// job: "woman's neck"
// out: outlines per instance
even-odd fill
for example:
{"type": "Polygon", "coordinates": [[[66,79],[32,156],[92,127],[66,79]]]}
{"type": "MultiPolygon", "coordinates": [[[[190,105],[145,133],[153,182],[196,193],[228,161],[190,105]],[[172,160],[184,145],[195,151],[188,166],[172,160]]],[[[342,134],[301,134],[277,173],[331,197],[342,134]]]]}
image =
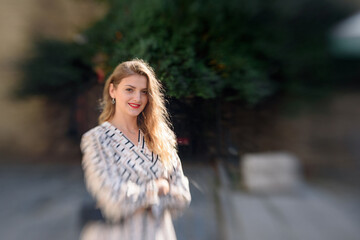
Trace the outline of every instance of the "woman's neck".
{"type": "Polygon", "coordinates": [[[137,118],[138,117],[134,117],[116,116],[116,115],[108,122],[110,122],[116,127],[122,131],[125,132],[133,133],[138,131],[137,118]]]}

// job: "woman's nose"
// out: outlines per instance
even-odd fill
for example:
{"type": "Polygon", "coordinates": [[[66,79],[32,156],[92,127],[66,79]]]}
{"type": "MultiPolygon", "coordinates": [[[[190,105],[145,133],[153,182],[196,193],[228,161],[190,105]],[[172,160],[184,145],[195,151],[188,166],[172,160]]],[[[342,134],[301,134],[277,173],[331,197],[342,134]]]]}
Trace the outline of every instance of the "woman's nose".
{"type": "Polygon", "coordinates": [[[137,92],[133,95],[135,95],[134,98],[136,101],[140,101],[141,97],[141,92],[137,92]]]}

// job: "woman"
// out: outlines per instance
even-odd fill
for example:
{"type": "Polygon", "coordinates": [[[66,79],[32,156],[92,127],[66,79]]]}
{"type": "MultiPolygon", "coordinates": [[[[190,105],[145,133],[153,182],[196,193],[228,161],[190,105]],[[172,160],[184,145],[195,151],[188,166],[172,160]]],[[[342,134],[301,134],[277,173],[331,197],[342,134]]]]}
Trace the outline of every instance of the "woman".
{"type": "Polygon", "coordinates": [[[119,64],[106,82],[103,93],[103,110],[99,118],[99,125],[83,135],[81,143],[81,149],[83,153],[83,167],[87,189],[94,197],[105,218],[108,222],[106,229],[97,238],[94,234],[100,232],[94,227],[84,230],[83,238],[100,239],[164,239],[168,240],[176,239],[171,217],[177,215],[189,205],[191,199],[188,180],[183,174],[181,163],[177,154],[175,136],[170,127],[167,111],[165,107],[161,86],[150,66],[142,60],[137,59],[119,64]]]}

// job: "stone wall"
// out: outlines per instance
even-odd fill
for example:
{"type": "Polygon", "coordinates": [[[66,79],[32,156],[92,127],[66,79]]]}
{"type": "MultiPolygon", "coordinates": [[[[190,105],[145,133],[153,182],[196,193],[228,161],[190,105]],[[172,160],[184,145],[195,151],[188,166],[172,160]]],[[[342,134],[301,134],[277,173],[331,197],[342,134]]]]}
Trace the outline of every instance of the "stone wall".
{"type": "Polygon", "coordinates": [[[237,148],[240,155],[248,153],[279,151],[287,151],[296,155],[300,160],[304,168],[306,174],[319,174],[347,172],[360,169],[360,107],[360,91],[338,93],[329,98],[305,105],[298,109],[294,105],[291,112],[285,111],[281,104],[286,102],[283,98],[281,103],[277,102],[261,109],[252,110],[239,108],[230,103],[224,110],[224,138],[225,152],[227,145],[232,144],[237,148]]]}
{"type": "Polygon", "coordinates": [[[72,144],[66,144],[65,132],[68,112],[64,109],[49,105],[42,97],[34,97],[23,100],[14,98],[13,93],[22,76],[18,64],[31,53],[33,40],[40,36],[68,40],[73,38],[77,32],[102,15],[105,9],[97,1],[89,0],[59,0],[55,1],[39,0],[0,0],[1,5],[0,12],[0,28],[1,32],[0,49],[0,71],[1,75],[0,88],[0,107],[1,111],[0,126],[0,161],[25,161],[42,156],[57,148],[54,144],[54,139],[60,139],[64,141],[55,141],[65,143],[65,149],[72,144]],[[58,109],[56,120],[52,122],[50,110],[58,109]]]}

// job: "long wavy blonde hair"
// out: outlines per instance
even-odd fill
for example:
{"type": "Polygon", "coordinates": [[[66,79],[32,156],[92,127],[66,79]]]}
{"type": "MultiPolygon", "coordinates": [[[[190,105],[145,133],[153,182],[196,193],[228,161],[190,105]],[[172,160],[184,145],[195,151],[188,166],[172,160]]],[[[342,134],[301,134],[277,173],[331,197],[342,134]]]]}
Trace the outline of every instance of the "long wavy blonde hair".
{"type": "Polygon", "coordinates": [[[103,110],[99,117],[99,124],[112,119],[115,113],[115,104],[112,104],[109,89],[111,83],[113,83],[116,88],[122,79],[136,74],[144,76],[147,78],[148,96],[148,102],[142,113],[137,118],[138,126],[144,134],[145,140],[147,145],[155,154],[159,155],[161,160],[165,166],[170,166],[172,158],[176,152],[176,139],[169,119],[169,115],[166,109],[162,85],[160,83],[156,78],[154,71],[148,63],[140,59],[132,59],[134,60],[124,62],[118,65],[106,81],[103,92],[103,97],[101,103],[103,110]]]}

